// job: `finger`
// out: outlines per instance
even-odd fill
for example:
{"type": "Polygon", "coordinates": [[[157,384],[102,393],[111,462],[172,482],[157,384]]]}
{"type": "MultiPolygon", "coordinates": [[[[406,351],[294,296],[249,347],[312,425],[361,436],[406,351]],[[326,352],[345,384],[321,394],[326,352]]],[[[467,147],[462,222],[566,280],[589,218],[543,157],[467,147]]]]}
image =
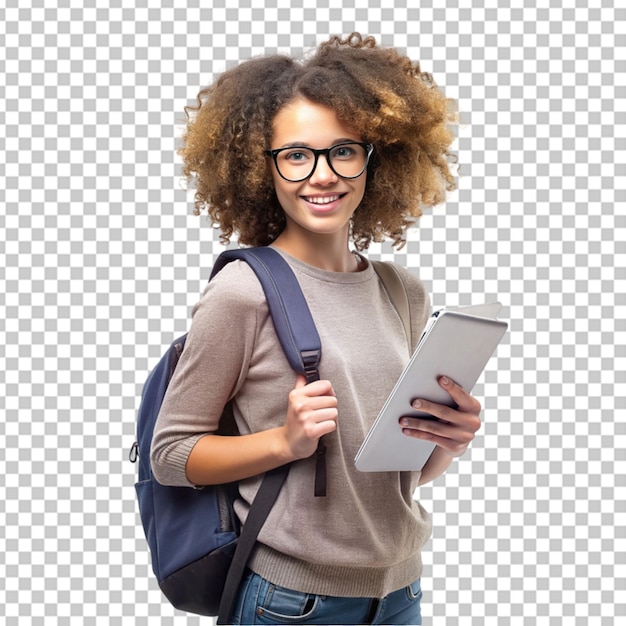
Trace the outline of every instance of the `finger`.
{"type": "Polygon", "coordinates": [[[312,383],[302,385],[300,378],[297,379],[297,385],[289,394],[289,404],[296,413],[302,415],[308,412],[328,408],[336,408],[338,402],[331,385],[329,381],[316,381],[312,383]]]}
{"type": "MultiPolygon", "coordinates": [[[[290,409],[299,420],[306,421],[311,414],[315,414],[321,411],[328,410],[337,412],[337,400],[335,396],[311,396],[298,393],[298,390],[293,390],[290,395],[289,401],[290,409]]],[[[319,416],[323,419],[322,415],[319,416]]]]}
{"type": "Polygon", "coordinates": [[[327,380],[319,380],[308,384],[306,387],[305,393],[309,396],[330,396],[334,397],[335,393],[331,383],[327,380]]]}
{"type": "Polygon", "coordinates": [[[425,416],[419,417],[415,417],[416,420],[427,421],[440,421],[448,423],[457,424],[461,417],[457,415],[458,411],[451,407],[437,403],[421,399],[416,399],[411,403],[412,408],[422,413],[425,413],[437,419],[430,419],[425,416]]]}
{"type": "Polygon", "coordinates": [[[320,380],[308,383],[303,375],[298,374],[296,380],[295,386],[290,393],[294,395],[294,397],[299,396],[311,397],[320,396],[336,396],[331,383],[327,380],[320,380]]]}
{"type": "Polygon", "coordinates": [[[465,445],[472,441],[476,431],[473,429],[466,429],[441,421],[426,420],[417,418],[402,418],[400,421],[404,434],[432,441],[439,443],[444,440],[454,443],[465,445]]]}
{"type": "Polygon", "coordinates": [[[411,426],[421,423],[426,424],[439,422],[452,426],[452,428],[466,430],[473,433],[480,429],[481,424],[479,414],[470,412],[461,411],[454,408],[424,400],[415,400],[412,404],[412,408],[433,416],[435,420],[424,418],[406,416],[409,420],[411,426]]]}
{"type": "Polygon", "coordinates": [[[323,421],[311,423],[308,427],[308,432],[307,434],[310,439],[318,439],[323,436],[335,431],[337,427],[336,419],[328,419],[323,421]]]}
{"type": "Polygon", "coordinates": [[[441,387],[445,389],[456,403],[459,411],[479,414],[482,408],[480,403],[476,398],[472,396],[459,385],[446,376],[441,376],[438,381],[441,387]]]}
{"type": "Polygon", "coordinates": [[[319,426],[324,425],[328,425],[328,427],[333,429],[336,425],[337,420],[338,416],[338,412],[336,408],[331,407],[323,409],[317,410],[312,417],[313,421],[319,426]]]}
{"type": "Polygon", "coordinates": [[[308,438],[312,439],[316,439],[337,429],[337,425],[338,411],[334,408],[328,408],[326,409],[320,409],[308,414],[307,418],[302,421],[303,428],[308,438]]]}
{"type": "MultiPolygon", "coordinates": [[[[420,430],[413,428],[408,428],[404,427],[402,431],[404,435],[421,440],[431,442],[442,448],[454,456],[459,456],[464,453],[474,437],[473,433],[465,433],[461,440],[457,438],[453,439],[436,433],[431,430],[420,430]]],[[[458,432],[454,435],[458,438],[458,432]]],[[[435,421],[430,423],[436,424],[435,421]]]]}
{"type": "Polygon", "coordinates": [[[300,403],[301,409],[305,411],[318,412],[326,410],[337,412],[338,402],[336,396],[310,396],[300,403]]]}

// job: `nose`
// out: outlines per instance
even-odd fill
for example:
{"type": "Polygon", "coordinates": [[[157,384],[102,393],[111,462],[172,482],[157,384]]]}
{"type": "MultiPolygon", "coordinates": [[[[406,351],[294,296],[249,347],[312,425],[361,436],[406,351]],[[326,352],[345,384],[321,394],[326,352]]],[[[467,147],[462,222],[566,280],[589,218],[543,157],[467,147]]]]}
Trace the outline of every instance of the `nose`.
{"type": "Polygon", "coordinates": [[[309,182],[314,185],[326,186],[335,183],[338,178],[337,176],[330,167],[328,160],[328,155],[320,155],[317,162],[315,169],[310,178],[309,182]]]}

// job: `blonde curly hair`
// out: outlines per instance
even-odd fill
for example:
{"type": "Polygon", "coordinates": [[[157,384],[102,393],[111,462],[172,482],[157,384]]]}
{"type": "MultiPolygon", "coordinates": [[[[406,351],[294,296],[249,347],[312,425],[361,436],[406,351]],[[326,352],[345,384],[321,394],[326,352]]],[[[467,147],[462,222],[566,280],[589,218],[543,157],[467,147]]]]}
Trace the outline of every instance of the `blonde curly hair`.
{"type": "Polygon", "coordinates": [[[421,71],[419,65],[394,49],[378,46],[374,38],[354,33],[346,38],[335,36],[320,45],[308,59],[296,60],[282,54],[248,60],[222,74],[217,81],[199,92],[196,106],[185,107],[187,126],[180,152],[183,162],[183,174],[195,188],[195,213],[200,215],[204,210],[221,230],[224,244],[236,233],[241,245],[269,245],[285,228],[285,219],[274,190],[267,151],[270,147],[273,120],[278,111],[295,99],[302,98],[332,108],[340,121],[360,135],[363,141],[375,146],[368,170],[365,194],[353,217],[352,238],[358,250],[366,249],[372,241],[382,241],[388,236],[398,248],[404,244],[406,228],[420,217],[423,206],[433,206],[443,201],[447,192],[455,189],[455,180],[449,168],[453,156],[449,153],[456,117],[454,103],[443,94],[429,74],[421,71]]]}

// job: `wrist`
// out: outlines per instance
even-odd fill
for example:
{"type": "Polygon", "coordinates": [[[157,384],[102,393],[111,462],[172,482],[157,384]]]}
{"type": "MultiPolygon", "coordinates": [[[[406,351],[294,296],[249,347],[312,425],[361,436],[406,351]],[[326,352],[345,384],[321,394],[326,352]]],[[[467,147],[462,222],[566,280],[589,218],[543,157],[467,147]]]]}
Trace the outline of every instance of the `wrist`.
{"type": "Polygon", "coordinates": [[[437,446],[422,469],[418,484],[421,485],[432,481],[445,472],[451,464],[454,458],[443,449],[437,446]]]}
{"type": "Polygon", "coordinates": [[[270,453],[276,462],[277,466],[280,466],[294,461],[299,459],[294,454],[291,447],[286,426],[281,426],[274,430],[270,446],[270,453]]]}

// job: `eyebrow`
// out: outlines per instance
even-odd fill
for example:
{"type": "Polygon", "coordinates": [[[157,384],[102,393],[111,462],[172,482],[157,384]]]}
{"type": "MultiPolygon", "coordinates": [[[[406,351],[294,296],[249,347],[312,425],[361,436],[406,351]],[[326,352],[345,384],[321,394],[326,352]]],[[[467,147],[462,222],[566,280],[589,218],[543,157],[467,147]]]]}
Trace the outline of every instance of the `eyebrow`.
{"type": "MultiPolygon", "coordinates": [[[[294,147],[300,147],[314,149],[311,145],[306,142],[297,141],[284,144],[277,149],[289,148],[294,147]]],[[[335,140],[334,140],[330,147],[343,143],[362,143],[352,138],[340,138],[335,140]]]]}

